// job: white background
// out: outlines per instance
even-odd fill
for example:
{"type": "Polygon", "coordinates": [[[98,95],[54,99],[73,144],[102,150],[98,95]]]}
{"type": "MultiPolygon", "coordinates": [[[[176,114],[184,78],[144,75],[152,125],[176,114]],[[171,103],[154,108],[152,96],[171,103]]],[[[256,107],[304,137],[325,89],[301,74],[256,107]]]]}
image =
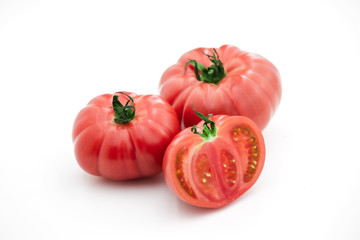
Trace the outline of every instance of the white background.
{"type": "Polygon", "coordinates": [[[85,1],[78,0],[42,1],[0,0],[0,7],[0,147],[0,239],[148,239],[153,236],[159,239],[345,239],[360,239],[360,158],[359,154],[360,50],[360,2],[356,0],[322,1],[185,1],[85,1]],[[254,187],[232,204],[217,210],[200,209],[181,202],[167,187],[161,174],[152,178],[134,181],[114,182],[91,176],[82,171],[75,160],[71,137],[72,125],[77,113],[95,96],[122,90],[156,94],[159,80],[164,70],[176,62],[183,53],[198,47],[219,47],[224,44],[233,44],[244,50],[260,54],[272,61],[278,68],[282,76],[283,96],[278,110],[263,133],[267,149],[266,163],[261,176],[254,187]]]}

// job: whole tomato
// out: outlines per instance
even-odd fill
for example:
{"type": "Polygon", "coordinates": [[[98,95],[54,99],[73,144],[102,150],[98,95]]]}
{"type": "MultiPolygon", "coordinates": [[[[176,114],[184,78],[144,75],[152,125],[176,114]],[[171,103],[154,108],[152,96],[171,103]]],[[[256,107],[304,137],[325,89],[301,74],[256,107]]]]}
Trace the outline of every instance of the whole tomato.
{"type": "Polygon", "coordinates": [[[166,148],[173,138],[180,130],[180,128],[176,114],[172,107],[164,100],[161,97],[153,95],[137,95],[133,93],[120,93],[106,94],[96,97],[90,101],[86,107],[82,109],[76,118],[73,128],[73,139],[75,150],[75,156],[80,166],[87,172],[94,175],[101,176],[109,179],[120,180],[140,178],[154,175],[162,171],[162,160],[166,148]]]}
{"type": "Polygon", "coordinates": [[[265,154],[265,149],[264,140],[261,131],[251,119],[241,116],[231,116],[219,115],[211,117],[206,117],[200,113],[196,112],[203,120],[196,126],[187,128],[177,134],[166,150],[163,163],[164,176],[167,183],[170,188],[179,198],[188,203],[196,206],[210,208],[217,208],[228,204],[236,199],[250,188],[257,180],[264,166],[265,154]],[[199,132],[202,125],[203,127],[202,133],[199,132]]]}
{"type": "Polygon", "coordinates": [[[265,128],[278,106],[281,98],[281,85],[279,72],[273,64],[264,58],[256,54],[245,52],[234,46],[224,45],[217,49],[202,48],[198,48],[188,52],[183,55],[176,64],[168,68],[162,76],[159,87],[160,95],[166,99],[174,108],[178,116],[182,128],[192,126],[198,122],[196,114],[192,110],[191,105],[192,103],[199,112],[206,114],[242,115],[252,119],[261,129],[265,128]]]}

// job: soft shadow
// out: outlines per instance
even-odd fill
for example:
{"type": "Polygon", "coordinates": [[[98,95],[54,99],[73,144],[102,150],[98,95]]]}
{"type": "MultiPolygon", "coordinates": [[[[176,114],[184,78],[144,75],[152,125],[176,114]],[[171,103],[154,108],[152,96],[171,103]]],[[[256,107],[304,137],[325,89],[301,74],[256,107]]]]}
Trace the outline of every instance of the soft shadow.
{"type": "Polygon", "coordinates": [[[152,187],[161,185],[166,183],[165,182],[162,174],[158,174],[154,176],[137,179],[127,180],[112,180],[101,177],[97,177],[91,176],[89,182],[93,185],[102,187],[113,188],[137,188],[152,187]]]}
{"type": "Polygon", "coordinates": [[[177,199],[177,204],[179,215],[181,215],[184,217],[189,217],[189,218],[205,216],[211,214],[221,211],[222,208],[203,208],[191,205],[179,199],[177,199]]]}
{"type": "Polygon", "coordinates": [[[227,209],[230,208],[234,208],[234,205],[240,204],[249,197],[249,195],[255,194],[251,192],[253,191],[248,191],[232,202],[227,205],[224,206],[219,208],[203,208],[194,206],[187,203],[179,199],[178,200],[177,205],[179,213],[179,215],[181,215],[186,218],[200,217],[218,213],[229,210],[227,209]]]}

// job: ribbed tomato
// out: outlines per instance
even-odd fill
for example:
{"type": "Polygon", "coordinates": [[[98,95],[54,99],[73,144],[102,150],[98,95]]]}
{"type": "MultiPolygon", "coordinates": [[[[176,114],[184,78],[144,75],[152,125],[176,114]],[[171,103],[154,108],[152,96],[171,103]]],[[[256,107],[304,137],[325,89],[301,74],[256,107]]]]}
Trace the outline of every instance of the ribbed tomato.
{"type": "Polygon", "coordinates": [[[160,95],[166,99],[174,108],[177,113],[182,128],[192,126],[198,122],[196,114],[192,111],[191,104],[193,104],[198,111],[204,114],[212,113],[215,115],[223,114],[228,115],[239,115],[248,117],[254,121],[261,129],[264,129],[277,108],[281,98],[281,85],[279,72],[273,64],[264,58],[256,54],[245,52],[234,46],[224,45],[217,49],[202,48],[198,48],[188,52],[183,55],[176,64],[168,68],[162,76],[159,87],[160,95]]]}
{"type": "Polygon", "coordinates": [[[90,101],[86,107],[80,112],[76,118],[73,129],[73,138],[75,149],[75,156],[80,166],[88,173],[110,179],[119,180],[131,179],[150,176],[154,175],[162,171],[162,160],[166,148],[173,138],[180,130],[180,128],[176,114],[172,107],[164,100],[161,97],[153,95],[137,95],[133,93],[116,93],[114,94],[105,94],[97,97],[90,101]]]}
{"type": "Polygon", "coordinates": [[[177,134],[167,149],[164,157],[163,168],[165,179],[169,187],[179,198],[188,203],[196,206],[210,208],[217,208],[228,204],[236,199],[249,189],[257,180],[264,166],[265,154],[265,149],[264,140],[261,131],[251,119],[241,116],[231,116],[219,115],[208,118],[196,112],[204,120],[192,128],[187,128],[177,134]],[[201,126],[203,126],[203,133],[199,133],[201,126]]]}

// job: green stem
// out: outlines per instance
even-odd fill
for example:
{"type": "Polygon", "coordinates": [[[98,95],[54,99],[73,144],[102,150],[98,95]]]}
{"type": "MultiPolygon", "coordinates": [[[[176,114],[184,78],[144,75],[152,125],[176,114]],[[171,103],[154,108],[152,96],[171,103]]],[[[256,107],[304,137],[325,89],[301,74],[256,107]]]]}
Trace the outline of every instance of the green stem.
{"type": "Polygon", "coordinates": [[[204,55],[206,55],[213,64],[207,68],[203,65],[199,63],[195,60],[189,60],[185,65],[185,71],[188,65],[189,64],[190,64],[194,66],[195,75],[197,80],[199,81],[203,81],[203,82],[216,84],[220,82],[225,76],[226,75],[225,70],[222,63],[219,58],[219,56],[215,48],[212,51],[212,55],[205,54],[205,53],[201,50],[204,55]],[[200,74],[199,72],[200,69],[200,74]]]}
{"type": "Polygon", "coordinates": [[[207,117],[201,113],[196,111],[193,105],[192,106],[192,107],[195,113],[204,121],[203,127],[202,131],[204,132],[200,133],[197,131],[197,127],[195,124],[191,129],[191,131],[195,134],[197,134],[204,138],[204,140],[210,140],[216,136],[217,130],[216,132],[215,122],[209,119],[212,115],[213,114],[209,114],[207,117]],[[207,125],[210,124],[210,126],[207,125]]]}
{"type": "Polygon", "coordinates": [[[134,102],[133,98],[132,98],[128,95],[127,94],[122,92],[118,92],[118,93],[126,95],[129,99],[126,103],[125,105],[122,105],[120,101],[118,99],[118,95],[114,95],[113,97],[112,106],[115,115],[114,122],[118,124],[126,124],[128,123],[135,118],[135,107],[133,106],[134,102]]]}

